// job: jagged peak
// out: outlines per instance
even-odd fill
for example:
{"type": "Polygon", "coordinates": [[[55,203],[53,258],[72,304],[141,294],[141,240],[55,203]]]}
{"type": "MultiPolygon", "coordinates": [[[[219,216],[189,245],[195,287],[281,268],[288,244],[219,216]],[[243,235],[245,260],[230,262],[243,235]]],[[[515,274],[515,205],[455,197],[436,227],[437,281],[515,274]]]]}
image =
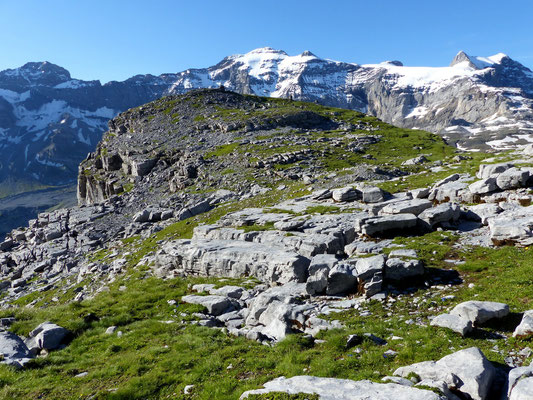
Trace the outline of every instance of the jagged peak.
{"type": "Polygon", "coordinates": [[[501,64],[504,60],[509,58],[506,54],[502,53],[498,53],[492,56],[487,57],[471,56],[465,52],[461,50],[457,54],[452,61],[450,65],[452,67],[458,65],[462,63],[467,63],[469,67],[473,68],[478,70],[491,67],[497,64],[501,64]]]}
{"type": "Polygon", "coordinates": [[[315,54],[308,50],[304,50],[306,51],[302,52],[300,56],[303,57],[311,57],[318,58],[315,54]]]}

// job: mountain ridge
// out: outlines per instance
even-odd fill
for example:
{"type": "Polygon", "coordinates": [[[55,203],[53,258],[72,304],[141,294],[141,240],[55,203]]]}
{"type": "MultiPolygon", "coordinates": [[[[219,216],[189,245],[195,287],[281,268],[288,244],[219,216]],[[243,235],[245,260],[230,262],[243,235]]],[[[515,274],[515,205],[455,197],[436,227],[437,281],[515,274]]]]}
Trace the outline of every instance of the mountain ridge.
{"type": "Polygon", "coordinates": [[[215,65],[207,68],[188,69],[178,73],[136,75],[122,82],[113,81],[103,84],[98,81],[84,81],[72,78],[67,70],[49,62],[28,63],[21,67],[0,72],[0,154],[4,160],[0,168],[0,182],[8,178],[48,185],[59,185],[74,182],[78,164],[96,145],[109,120],[120,112],[166,95],[181,94],[196,88],[214,88],[222,86],[239,93],[317,102],[321,104],[366,112],[390,123],[405,127],[428,130],[442,135],[462,148],[503,148],[507,146],[527,143],[533,131],[533,73],[527,68],[501,53],[490,57],[472,57],[461,51],[454,59],[451,67],[406,67],[396,61],[373,64],[358,64],[322,59],[307,50],[293,57],[282,51],[267,47],[253,50],[246,54],[228,56],[215,65]]]}

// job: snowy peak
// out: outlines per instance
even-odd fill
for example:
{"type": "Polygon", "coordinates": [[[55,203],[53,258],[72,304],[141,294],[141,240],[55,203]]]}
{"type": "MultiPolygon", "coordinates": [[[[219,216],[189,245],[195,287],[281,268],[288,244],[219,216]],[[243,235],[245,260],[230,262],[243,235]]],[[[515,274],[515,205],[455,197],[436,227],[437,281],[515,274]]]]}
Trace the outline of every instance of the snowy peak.
{"type": "Polygon", "coordinates": [[[282,50],[277,50],[270,47],[264,47],[262,48],[258,48],[251,51],[245,54],[245,56],[249,55],[260,54],[275,54],[287,56],[287,53],[282,50]]]}
{"type": "Polygon", "coordinates": [[[310,51],[308,50],[304,51],[301,55],[301,57],[309,57],[318,58],[317,56],[310,51]]]}
{"type": "Polygon", "coordinates": [[[71,78],[70,74],[66,69],[46,61],[44,62],[29,62],[19,68],[13,69],[8,69],[0,72],[0,82],[4,88],[7,85],[14,85],[21,86],[25,88],[35,86],[54,86],[69,81],[71,78]]]}
{"type": "Polygon", "coordinates": [[[471,68],[476,70],[480,70],[492,67],[498,64],[502,64],[504,60],[512,61],[507,55],[503,53],[499,53],[495,55],[488,57],[470,56],[463,51],[460,51],[453,59],[450,65],[452,67],[458,65],[463,65],[463,63],[467,65],[471,68]]]}

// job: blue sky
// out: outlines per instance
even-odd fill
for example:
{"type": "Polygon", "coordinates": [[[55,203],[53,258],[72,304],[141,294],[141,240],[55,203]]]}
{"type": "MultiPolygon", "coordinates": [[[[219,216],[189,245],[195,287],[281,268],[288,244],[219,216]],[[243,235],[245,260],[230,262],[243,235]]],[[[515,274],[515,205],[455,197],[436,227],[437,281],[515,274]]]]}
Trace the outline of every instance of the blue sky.
{"type": "Polygon", "coordinates": [[[139,73],[157,74],[213,65],[227,55],[247,52],[256,48],[268,46],[283,50],[292,55],[310,50],[320,57],[363,64],[398,59],[406,65],[446,66],[460,49],[472,55],[485,56],[503,52],[533,69],[533,34],[532,30],[533,0],[461,0],[432,1],[428,0],[369,0],[291,1],[221,0],[215,1],[147,0],[92,0],[88,1],[62,0],[0,0],[0,70],[17,67],[29,61],[49,61],[67,68],[74,77],[83,79],[122,80],[139,73]]]}

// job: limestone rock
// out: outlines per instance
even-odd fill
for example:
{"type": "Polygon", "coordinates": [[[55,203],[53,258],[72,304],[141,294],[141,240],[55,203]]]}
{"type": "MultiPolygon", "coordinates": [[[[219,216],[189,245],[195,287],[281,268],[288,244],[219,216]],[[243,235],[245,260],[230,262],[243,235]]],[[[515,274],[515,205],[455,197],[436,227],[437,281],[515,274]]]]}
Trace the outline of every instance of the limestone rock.
{"type": "Polygon", "coordinates": [[[385,262],[385,259],[383,255],[378,255],[370,257],[358,259],[356,265],[356,274],[360,292],[364,293],[368,297],[370,297],[382,290],[383,276],[383,270],[385,262]]]}
{"type": "Polygon", "coordinates": [[[306,283],[306,289],[308,293],[312,295],[324,293],[327,287],[329,271],[334,268],[338,261],[334,255],[326,254],[318,255],[313,257],[309,266],[309,276],[306,283]]]}
{"type": "Polygon", "coordinates": [[[344,379],[313,377],[314,376],[297,376],[290,378],[280,377],[264,384],[264,389],[248,391],[242,394],[240,399],[245,399],[254,394],[258,395],[273,392],[281,392],[291,394],[305,393],[310,394],[317,394],[321,400],[388,400],[392,399],[399,400],[442,400],[440,396],[433,392],[391,383],[377,383],[369,381],[356,381],[344,379]]]}
{"type": "Polygon", "coordinates": [[[533,366],[530,365],[529,367],[522,367],[514,368],[509,372],[508,379],[508,390],[507,394],[509,400],[528,400],[533,398],[533,366]]]}
{"type": "Polygon", "coordinates": [[[186,303],[197,304],[201,305],[207,308],[209,314],[216,316],[224,314],[229,309],[232,307],[232,303],[227,297],[214,295],[201,296],[197,295],[187,295],[182,297],[182,301],[186,303]]]}
{"type": "Polygon", "coordinates": [[[188,275],[195,275],[227,277],[254,276],[266,283],[276,282],[283,283],[294,281],[299,282],[306,282],[309,260],[283,248],[264,244],[229,240],[202,240],[179,240],[167,243],[156,256],[156,263],[158,267],[158,275],[163,276],[176,272],[188,275]]]}
{"type": "Polygon", "coordinates": [[[461,213],[460,209],[458,205],[453,203],[444,203],[432,208],[426,209],[418,216],[420,220],[424,222],[428,227],[433,228],[438,224],[447,223],[452,223],[457,222],[459,218],[461,213]]]}
{"type": "Polygon", "coordinates": [[[491,392],[491,385],[496,374],[496,370],[477,347],[472,347],[467,349],[461,350],[444,357],[437,361],[427,361],[396,369],[394,374],[402,377],[406,377],[411,373],[415,373],[423,380],[425,379],[433,381],[444,381],[449,388],[464,395],[468,395],[474,400],[485,400],[491,392]]]}
{"type": "Polygon", "coordinates": [[[335,295],[350,292],[355,292],[357,289],[357,275],[355,266],[351,263],[344,262],[336,265],[329,271],[328,278],[328,282],[326,292],[329,295],[335,295]]]}
{"type": "Polygon", "coordinates": [[[422,212],[427,209],[432,207],[432,202],[428,200],[424,199],[414,199],[408,200],[400,201],[388,204],[380,210],[380,214],[413,214],[417,216],[422,212]]]}
{"type": "Polygon", "coordinates": [[[332,197],[334,201],[339,202],[351,202],[356,200],[360,198],[360,194],[357,190],[352,187],[343,187],[345,188],[334,189],[332,192],[332,197]]]}
{"type": "Polygon", "coordinates": [[[514,165],[511,163],[504,162],[506,163],[490,164],[481,164],[478,171],[477,176],[480,179],[485,179],[490,177],[495,174],[500,174],[513,167],[514,165]]]}
{"type": "Polygon", "coordinates": [[[442,314],[437,316],[431,321],[430,325],[435,326],[447,328],[452,330],[464,336],[471,332],[473,330],[472,321],[466,318],[456,315],[452,314],[442,314]]]}
{"type": "Polygon", "coordinates": [[[383,201],[384,200],[384,196],[383,192],[380,188],[372,186],[365,185],[358,188],[361,194],[362,200],[362,202],[367,203],[378,203],[383,201]]]}
{"type": "Polygon", "coordinates": [[[529,171],[516,168],[510,168],[500,174],[496,178],[496,183],[498,187],[502,190],[506,190],[524,187],[529,178],[529,171]]]}
{"type": "Polygon", "coordinates": [[[524,313],[522,319],[520,323],[516,328],[513,333],[513,337],[528,337],[533,335],[533,310],[529,310],[524,313]]]}
{"type": "Polygon", "coordinates": [[[469,189],[473,194],[477,194],[480,195],[490,193],[498,189],[498,187],[496,184],[496,179],[492,177],[490,177],[475,182],[469,185],[469,189]]]}
{"type": "Polygon", "coordinates": [[[362,233],[372,237],[386,234],[392,231],[398,231],[409,230],[415,228],[417,224],[417,217],[412,214],[398,214],[396,215],[388,215],[368,218],[362,223],[361,230],[362,233]]]}
{"type": "Polygon", "coordinates": [[[386,280],[401,281],[407,278],[417,277],[423,275],[425,271],[423,263],[419,260],[415,259],[405,259],[393,257],[389,257],[386,262],[385,267],[384,273],[386,280]]]}
{"type": "Polygon", "coordinates": [[[70,332],[66,329],[50,322],[44,322],[30,332],[28,338],[25,342],[29,349],[37,353],[40,349],[53,350],[57,349],[69,333],[70,332]]]}
{"type": "Polygon", "coordinates": [[[507,304],[494,302],[482,301],[469,301],[458,304],[449,313],[469,320],[475,325],[480,325],[492,319],[506,317],[509,313],[509,307],[507,304]]]}
{"type": "Polygon", "coordinates": [[[28,348],[22,339],[13,333],[5,331],[0,331],[0,354],[2,354],[5,359],[1,362],[17,367],[15,368],[20,368],[33,357],[33,355],[28,348]]]}

